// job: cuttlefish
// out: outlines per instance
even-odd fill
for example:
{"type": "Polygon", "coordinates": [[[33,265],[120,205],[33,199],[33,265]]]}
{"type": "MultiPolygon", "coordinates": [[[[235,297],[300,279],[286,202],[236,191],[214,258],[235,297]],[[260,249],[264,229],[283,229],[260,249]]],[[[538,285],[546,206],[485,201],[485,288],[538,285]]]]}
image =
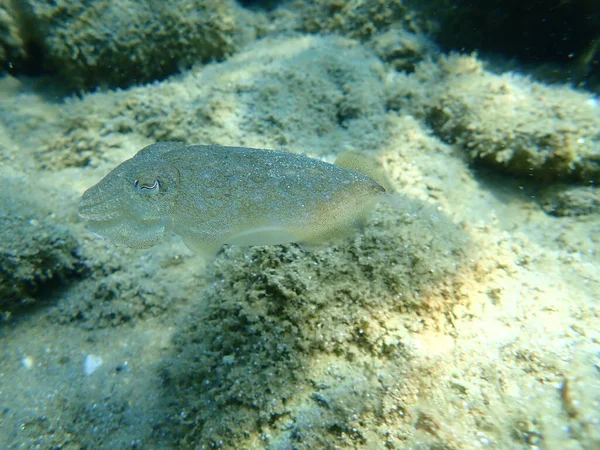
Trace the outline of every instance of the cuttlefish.
{"type": "Polygon", "coordinates": [[[316,245],[346,234],[362,223],[378,198],[385,193],[385,188],[372,178],[357,171],[297,154],[282,151],[210,145],[190,145],[174,142],[161,142],[146,147],[114,169],[99,182],[84,193],[78,204],[79,215],[88,221],[88,228],[95,234],[113,243],[139,249],[148,248],[158,243],[168,229],[182,237],[187,247],[204,254],[214,254],[222,244],[253,245],[270,245],[294,242],[316,245]]]}

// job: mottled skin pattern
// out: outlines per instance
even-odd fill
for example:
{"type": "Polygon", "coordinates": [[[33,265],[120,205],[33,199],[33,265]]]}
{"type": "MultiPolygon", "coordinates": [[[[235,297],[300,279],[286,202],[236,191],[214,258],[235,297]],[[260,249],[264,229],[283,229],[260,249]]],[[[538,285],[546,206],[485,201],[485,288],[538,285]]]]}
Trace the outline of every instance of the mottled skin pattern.
{"type": "Polygon", "coordinates": [[[244,245],[269,245],[291,242],[318,243],[346,232],[362,220],[376,198],[385,192],[384,188],[365,175],[311,158],[286,152],[238,147],[204,146],[186,146],[180,143],[165,142],[150,145],[117,167],[96,185],[86,191],[79,202],[79,215],[89,221],[89,227],[94,233],[115,243],[135,248],[147,248],[158,243],[167,228],[182,236],[187,246],[201,253],[213,253],[224,243],[244,245]]]}

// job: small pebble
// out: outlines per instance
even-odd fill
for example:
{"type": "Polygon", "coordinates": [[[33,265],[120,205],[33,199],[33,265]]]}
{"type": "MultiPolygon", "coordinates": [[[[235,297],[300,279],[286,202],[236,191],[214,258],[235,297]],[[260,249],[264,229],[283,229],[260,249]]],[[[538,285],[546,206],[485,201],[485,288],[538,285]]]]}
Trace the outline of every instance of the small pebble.
{"type": "Polygon", "coordinates": [[[93,373],[102,365],[103,361],[99,356],[88,354],[86,357],[84,364],[84,373],[87,377],[93,373]]]}

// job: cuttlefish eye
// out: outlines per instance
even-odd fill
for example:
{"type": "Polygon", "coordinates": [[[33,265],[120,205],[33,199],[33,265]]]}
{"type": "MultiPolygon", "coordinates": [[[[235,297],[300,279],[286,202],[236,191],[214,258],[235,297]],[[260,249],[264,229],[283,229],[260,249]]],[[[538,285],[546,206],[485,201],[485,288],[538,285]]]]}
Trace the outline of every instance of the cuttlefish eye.
{"type": "Polygon", "coordinates": [[[162,185],[161,181],[157,177],[152,184],[144,184],[140,183],[139,179],[134,179],[134,188],[137,193],[148,195],[153,195],[158,193],[161,189],[162,185]]]}

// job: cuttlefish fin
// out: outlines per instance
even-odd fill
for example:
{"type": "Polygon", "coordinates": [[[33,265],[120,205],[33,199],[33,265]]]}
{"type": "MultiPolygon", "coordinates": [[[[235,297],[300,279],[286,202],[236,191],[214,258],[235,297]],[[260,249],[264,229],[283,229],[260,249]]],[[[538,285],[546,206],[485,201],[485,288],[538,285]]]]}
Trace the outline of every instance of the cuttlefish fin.
{"type": "Polygon", "coordinates": [[[387,193],[393,192],[393,186],[383,168],[377,159],[372,155],[354,150],[348,150],[341,153],[337,158],[335,162],[337,166],[357,172],[367,176],[377,182],[380,186],[384,188],[387,193]]]}
{"type": "Polygon", "coordinates": [[[283,244],[297,241],[298,236],[290,230],[280,226],[264,224],[266,225],[256,226],[241,230],[228,237],[225,242],[228,244],[243,246],[262,246],[283,244]]]}
{"type": "Polygon", "coordinates": [[[190,235],[182,236],[182,237],[185,244],[189,249],[199,254],[206,259],[210,259],[214,258],[220,249],[222,245],[221,243],[210,242],[205,239],[200,238],[190,235]]]}

